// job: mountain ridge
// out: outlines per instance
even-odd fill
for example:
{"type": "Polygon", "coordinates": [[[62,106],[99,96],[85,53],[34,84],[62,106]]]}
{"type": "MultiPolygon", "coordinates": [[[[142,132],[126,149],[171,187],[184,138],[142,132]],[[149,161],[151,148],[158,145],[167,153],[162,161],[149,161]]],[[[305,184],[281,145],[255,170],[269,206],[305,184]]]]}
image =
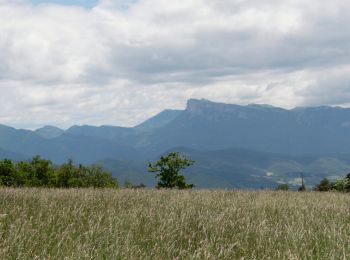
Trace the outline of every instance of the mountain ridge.
{"type": "Polygon", "coordinates": [[[45,126],[40,128],[39,128],[33,131],[38,135],[47,139],[49,139],[57,137],[61,135],[65,132],[64,130],[54,126],[48,125],[45,126]]]}
{"type": "MultiPolygon", "coordinates": [[[[272,110],[289,112],[310,110],[311,111],[330,111],[334,110],[341,111],[346,111],[350,113],[350,108],[346,107],[336,106],[315,106],[305,107],[307,106],[300,107],[296,107],[288,109],[267,104],[262,104],[252,103],[245,105],[232,104],[228,103],[217,102],[211,101],[207,99],[196,99],[192,98],[187,101],[186,108],[182,110],[174,109],[166,109],[138,124],[132,127],[123,127],[115,125],[101,125],[97,126],[87,125],[73,125],[65,130],[53,125],[46,125],[37,129],[33,130],[34,132],[38,131],[42,129],[50,128],[54,128],[58,130],[66,132],[75,128],[86,127],[108,127],[126,129],[138,128],[146,122],[151,121],[165,113],[172,112],[177,115],[172,118],[173,120],[179,113],[187,111],[187,112],[192,111],[196,109],[202,109],[203,107],[218,108],[226,107],[227,108],[235,108],[238,110],[251,110],[251,111],[259,109],[268,110],[272,110]]],[[[17,128],[3,124],[0,124],[0,130],[2,126],[3,127],[17,130],[21,130],[32,131],[28,129],[17,128]]],[[[169,122],[169,120],[165,120],[165,121],[169,122]]]]}
{"type": "Polygon", "coordinates": [[[0,157],[29,158],[38,154],[58,164],[71,158],[77,163],[89,164],[101,161],[114,166],[111,168],[116,176],[134,176],[135,181],[138,178],[147,180],[146,175],[140,175],[140,169],[149,161],[154,160],[164,152],[176,149],[197,159],[199,165],[189,172],[200,187],[210,187],[211,180],[222,187],[232,187],[234,182],[239,187],[259,186],[259,181],[266,186],[271,187],[279,181],[271,176],[266,176],[266,172],[280,172],[283,178],[289,176],[295,178],[299,171],[305,171],[311,176],[319,176],[340,175],[349,169],[350,145],[350,109],[338,107],[313,107],[286,109],[263,104],[240,105],[219,103],[207,100],[189,99],[185,110],[165,110],[134,127],[76,125],[64,130],[50,125],[33,131],[0,125],[0,157]]]}
{"type": "Polygon", "coordinates": [[[66,134],[102,139],[113,140],[122,145],[144,150],[146,153],[155,154],[175,146],[186,146],[198,149],[221,149],[235,147],[279,153],[300,154],[331,153],[350,153],[350,109],[338,107],[310,107],[287,109],[265,105],[251,104],[243,106],[239,105],[214,102],[204,99],[189,99],[185,110],[165,110],[134,127],[76,125],[64,130],[55,127],[49,126],[34,131],[11,128],[4,125],[0,126],[0,148],[7,149],[9,145],[4,146],[1,140],[1,131],[14,136],[18,135],[17,140],[21,140],[20,136],[27,135],[28,139],[32,138],[37,145],[46,142],[37,138],[42,137],[53,140],[66,134]],[[36,137],[31,136],[33,132],[37,134],[36,137]]]}

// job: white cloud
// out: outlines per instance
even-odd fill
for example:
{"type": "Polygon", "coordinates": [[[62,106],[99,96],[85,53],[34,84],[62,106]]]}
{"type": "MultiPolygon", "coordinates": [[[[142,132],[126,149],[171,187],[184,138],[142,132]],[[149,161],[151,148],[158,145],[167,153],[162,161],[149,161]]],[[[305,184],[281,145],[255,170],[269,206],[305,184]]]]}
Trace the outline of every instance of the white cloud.
{"type": "Polygon", "coordinates": [[[170,2],[165,0],[112,1],[103,0],[95,7],[89,10],[81,7],[52,5],[33,6],[27,1],[0,1],[0,84],[2,109],[0,113],[0,123],[33,128],[45,124],[53,124],[66,127],[72,124],[96,124],[133,125],[165,108],[183,108],[187,99],[193,97],[243,104],[255,102],[290,107],[301,105],[349,105],[350,89],[350,31],[348,31],[350,3],[344,0],[337,0],[327,3],[314,0],[307,1],[237,0],[224,1],[206,0],[191,0],[170,2]]]}

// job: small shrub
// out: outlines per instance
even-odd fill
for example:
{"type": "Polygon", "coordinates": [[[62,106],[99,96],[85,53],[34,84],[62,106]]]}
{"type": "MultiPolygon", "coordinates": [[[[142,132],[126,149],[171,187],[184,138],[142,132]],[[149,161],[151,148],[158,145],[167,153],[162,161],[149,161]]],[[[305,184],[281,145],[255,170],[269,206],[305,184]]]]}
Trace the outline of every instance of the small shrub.
{"type": "Polygon", "coordinates": [[[316,191],[324,192],[328,191],[331,191],[333,186],[333,184],[328,180],[330,179],[325,178],[323,179],[322,179],[320,183],[313,189],[316,191]]]}
{"type": "Polygon", "coordinates": [[[279,184],[276,188],[276,190],[283,191],[288,191],[289,189],[289,185],[287,184],[279,184]]]}

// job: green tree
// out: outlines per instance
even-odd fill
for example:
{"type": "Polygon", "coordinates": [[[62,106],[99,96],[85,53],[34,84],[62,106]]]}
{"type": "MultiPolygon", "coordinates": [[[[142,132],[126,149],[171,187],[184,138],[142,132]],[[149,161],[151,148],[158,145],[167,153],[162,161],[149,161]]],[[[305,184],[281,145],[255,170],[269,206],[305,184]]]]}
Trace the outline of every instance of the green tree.
{"type": "Polygon", "coordinates": [[[91,186],[95,188],[116,188],[118,187],[118,183],[116,178],[113,178],[111,174],[110,173],[103,170],[102,166],[98,165],[94,165],[87,167],[87,171],[89,178],[91,182],[90,186],[91,186]]]}
{"type": "Polygon", "coordinates": [[[189,159],[184,156],[180,156],[178,152],[171,152],[166,155],[161,156],[159,160],[153,163],[149,163],[148,171],[153,173],[157,173],[156,176],[159,180],[157,184],[157,188],[168,188],[189,189],[195,186],[192,184],[186,184],[184,176],[180,174],[180,170],[184,169],[194,164],[194,161],[189,159]]]}
{"type": "Polygon", "coordinates": [[[130,189],[130,187],[131,189],[133,185],[129,180],[125,180],[124,183],[124,188],[130,189]]]}
{"type": "Polygon", "coordinates": [[[9,186],[7,187],[13,186],[17,186],[17,176],[15,166],[12,161],[8,159],[3,159],[5,160],[0,161],[0,185],[3,186],[9,186]]]}
{"type": "Polygon", "coordinates": [[[49,186],[51,179],[53,176],[53,172],[54,170],[51,161],[43,159],[42,160],[40,156],[36,156],[31,160],[30,164],[32,169],[31,175],[32,174],[31,178],[32,184],[31,186],[49,186]]]}
{"type": "Polygon", "coordinates": [[[276,190],[283,191],[288,191],[289,189],[289,185],[287,184],[279,184],[276,188],[276,190]]]}
{"type": "Polygon", "coordinates": [[[22,161],[15,163],[8,159],[0,160],[0,186],[21,187],[21,186],[32,187],[55,187],[59,188],[84,187],[107,188],[117,188],[118,184],[117,179],[112,176],[111,173],[104,171],[102,167],[98,165],[84,166],[80,164],[77,168],[70,159],[67,163],[54,167],[51,161],[39,158],[41,156],[36,156],[30,161],[22,161]]]}
{"type": "Polygon", "coordinates": [[[322,191],[320,192],[330,191],[332,190],[333,184],[328,180],[330,179],[325,178],[323,179],[322,179],[320,183],[313,189],[316,191],[322,191]]]}
{"type": "Polygon", "coordinates": [[[336,191],[345,192],[350,192],[350,174],[347,174],[346,176],[342,178],[337,180],[333,183],[332,184],[332,189],[336,191]]]}
{"type": "Polygon", "coordinates": [[[20,185],[21,186],[25,186],[29,187],[34,185],[33,184],[32,178],[34,175],[32,167],[29,161],[21,161],[16,164],[16,169],[20,185]]]}
{"type": "Polygon", "coordinates": [[[350,172],[349,175],[348,173],[344,179],[344,191],[346,192],[350,192],[350,172]]]}
{"type": "Polygon", "coordinates": [[[74,184],[72,183],[76,184],[76,182],[71,180],[71,179],[75,177],[76,173],[75,175],[76,170],[73,164],[73,162],[71,159],[67,161],[69,162],[63,164],[59,166],[55,173],[55,186],[57,187],[66,188],[71,187],[70,185],[74,184]]]}
{"type": "Polygon", "coordinates": [[[331,188],[335,191],[344,192],[346,192],[346,188],[348,184],[347,180],[346,178],[342,178],[342,179],[335,180],[335,181],[332,186],[334,186],[331,188]]]}

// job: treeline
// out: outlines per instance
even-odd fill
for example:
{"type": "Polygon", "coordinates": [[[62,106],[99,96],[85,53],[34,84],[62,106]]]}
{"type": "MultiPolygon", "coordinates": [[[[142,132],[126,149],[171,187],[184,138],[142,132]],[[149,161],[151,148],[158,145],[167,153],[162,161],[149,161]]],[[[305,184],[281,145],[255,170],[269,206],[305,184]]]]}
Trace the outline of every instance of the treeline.
{"type": "Polygon", "coordinates": [[[0,186],[13,187],[45,187],[68,188],[84,188],[88,187],[103,188],[117,188],[118,184],[117,179],[112,177],[112,175],[108,172],[104,171],[102,167],[98,165],[86,166],[79,164],[78,166],[74,165],[72,159],[65,163],[57,166],[53,165],[51,161],[40,158],[40,156],[36,156],[31,161],[24,161],[14,162],[8,159],[0,160],[0,186]]]}
{"type": "Polygon", "coordinates": [[[320,183],[319,184],[315,186],[314,190],[323,192],[326,191],[333,191],[346,192],[350,192],[350,173],[343,178],[337,180],[333,182],[326,178],[322,179],[320,183]]]}
{"type": "MultiPolygon", "coordinates": [[[[342,192],[349,192],[350,194],[350,173],[344,177],[334,181],[331,181],[327,178],[322,179],[319,184],[316,185],[313,189],[314,191],[325,192],[329,191],[342,192]]],[[[276,190],[280,190],[285,191],[289,190],[290,188],[288,184],[279,184],[276,188],[276,190]]],[[[302,185],[299,189],[299,191],[305,191],[306,189],[304,185],[302,185]]]]}

